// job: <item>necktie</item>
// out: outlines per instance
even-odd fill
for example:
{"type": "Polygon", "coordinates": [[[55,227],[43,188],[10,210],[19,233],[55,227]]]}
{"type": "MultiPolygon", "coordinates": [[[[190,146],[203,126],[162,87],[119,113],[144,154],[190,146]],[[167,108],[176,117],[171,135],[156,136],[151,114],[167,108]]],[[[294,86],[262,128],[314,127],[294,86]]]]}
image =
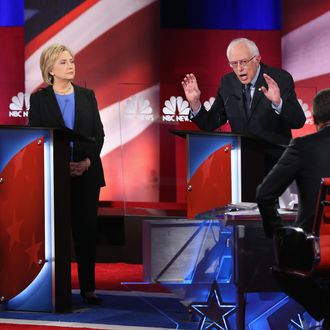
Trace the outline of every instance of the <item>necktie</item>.
{"type": "Polygon", "coordinates": [[[250,83],[246,85],[243,85],[243,89],[244,101],[245,108],[248,115],[250,114],[251,100],[251,88],[252,84],[250,83]]]}

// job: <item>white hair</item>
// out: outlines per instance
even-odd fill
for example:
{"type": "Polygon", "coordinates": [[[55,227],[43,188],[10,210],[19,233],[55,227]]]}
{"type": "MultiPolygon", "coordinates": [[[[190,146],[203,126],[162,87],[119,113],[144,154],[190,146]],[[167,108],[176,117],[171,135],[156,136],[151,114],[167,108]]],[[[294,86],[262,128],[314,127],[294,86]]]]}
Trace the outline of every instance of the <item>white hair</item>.
{"type": "Polygon", "coordinates": [[[259,50],[257,46],[254,41],[250,40],[246,38],[238,38],[233,40],[229,43],[229,44],[227,48],[227,58],[229,61],[229,55],[231,51],[232,47],[238,44],[243,43],[247,45],[251,52],[251,55],[254,56],[260,55],[259,50]]]}

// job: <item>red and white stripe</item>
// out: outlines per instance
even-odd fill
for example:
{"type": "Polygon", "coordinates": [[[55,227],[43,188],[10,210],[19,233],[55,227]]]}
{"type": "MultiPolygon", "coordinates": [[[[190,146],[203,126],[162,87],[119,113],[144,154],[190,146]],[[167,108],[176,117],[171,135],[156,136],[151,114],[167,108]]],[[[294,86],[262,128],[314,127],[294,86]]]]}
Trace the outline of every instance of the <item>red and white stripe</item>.
{"type": "Polygon", "coordinates": [[[319,76],[330,73],[330,64],[329,60],[330,48],[330,11],[328,11],[283,36],[282,41],[282,60],[283,68],[290,72],[293,76],[295,81],[303,80],[319,76]]]}
{"type": "MultiPolygon", "coordinates": [[[[138,145],[138,138],[146,139],[143,135],[153,121],[126,121],[124,112],[125,106],[128,100],[134,97],[141,97],[158,106],[159,101],[158,60],[153,42],[156,37],[150,28],[154,22],[159,26],[157,0],[141,0],[137,1],[127,0],[90,0],[84,2],[52,25],[35,38],[26,46],[25,53],[26,58],[25,63],[26,92],[31,92],[37,89],[43,83],[39,67],[39,60],[42,50],[51,44],[60,43],[68,46],[75,54],[77,66],[76,82],[81,85],[85,84],[95,91],[106,136],[102,152],[102,156],[108,187],[101,192],[101,199],[122,199],[122,181],[115,179],[122,176],[121,172],[122,160],[118,158],[118,152],[112,153],[122,148],[126,144],[135,140],[138,145]]],[[[158,159],[154,158],[149,160],[150,166],[158,170],[158,159]]],[[[131,194],[133,200],[137,190],[127,191],[125,199],[131,194]]],[[[157,198],[158,193],[151,191],[150,196],[157,198]]],[[[158,107],[154,110],[155,120],[158,116],[158,107]]],[[[141,173],[140,179],[144,176],[140,169],[135,169],[141,173]]]]}

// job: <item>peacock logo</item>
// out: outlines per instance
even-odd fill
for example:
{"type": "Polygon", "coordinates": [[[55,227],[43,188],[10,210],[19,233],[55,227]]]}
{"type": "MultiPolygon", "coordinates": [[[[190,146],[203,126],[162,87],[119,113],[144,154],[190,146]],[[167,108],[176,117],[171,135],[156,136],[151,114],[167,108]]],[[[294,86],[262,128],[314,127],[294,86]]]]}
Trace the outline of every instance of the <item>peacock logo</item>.
{"type": "Polygon", "coordinates": [[[209,100],[205,101],[204,104],[203,104],[206,110],[209,111],[213,104],[215,100],[215,97],[210,97],[209,100]]]}
{"type": "Polygon", "coordinates": [[[13,96],[11,102],[9,106],[9,117],[14,117],[19,118],[28,117],[28,111],[30,107],[30,94],[28,93],[19,92],[16,96],[13,96]]]}
{"type": "Polygon", "coordinates": [[[313,118],[312,113],[309,108],[309,106],[306,102],[305,104],[302,99],[298,99],[298,101],[302,108],[304,112],[306,119],[306,120],[305,124],[310,125],[314,125],[314,121],[313,118]]]}
{"type": "Polygon", "coordinates": [[[162,108],[163,115],[162,117],[163,121],[174,122],[180,122],[189,121],[189,117],[188,117],[190,109],[189,107],[189,103],[180,96],[176,97],[171,95],[170,99],[165,101],[165,107],[162,108]]]}
{"type": "Polygon", "coordinates": [[[129,119],[130,120],[134,120],[153,121],[154,117],[153,110],[148,99],[144,99],[143,97],[139,96],[135,96],[129,99],[128,99],[126,104],[125,111],[125,118],[129,119]]]}

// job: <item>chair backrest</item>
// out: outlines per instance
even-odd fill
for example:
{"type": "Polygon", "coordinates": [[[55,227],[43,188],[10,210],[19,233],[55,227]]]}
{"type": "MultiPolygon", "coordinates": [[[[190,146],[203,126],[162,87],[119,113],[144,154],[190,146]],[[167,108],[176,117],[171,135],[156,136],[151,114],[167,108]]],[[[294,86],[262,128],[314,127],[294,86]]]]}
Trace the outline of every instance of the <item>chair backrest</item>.
{"type": "Polygon", "coordinates": [[[318,199],[314,220],[312,233],[315,238],[314,243],[314,263],[313,272],[320,272],[329,271],[330,267],[330,178],[322,178],[321,183],[318,199]]]}
{"type": "Polygon", "coordinates": [[[313,239],[311,239],[311,235],[306,234],[304,230],[298,227],[286,226],[279,229],[274,237],[274,248],[275,264],[272,269],[279,272],[303,276],[307,276],[313,267],[314,265],[314,258],[313,239]]]}
{"type": "Polygon", "coordinates": [[[287,226],[280,229],[274,237],[275,259],[276,263],[273,268],[273,270],[293,275],[308,277],[316,273],[330,272],[330,178],[322,178],[321,180],[319,193],[317,201],[313,225],[312,233],[306,233],[303,229],[295,227],[287,226]]]}

